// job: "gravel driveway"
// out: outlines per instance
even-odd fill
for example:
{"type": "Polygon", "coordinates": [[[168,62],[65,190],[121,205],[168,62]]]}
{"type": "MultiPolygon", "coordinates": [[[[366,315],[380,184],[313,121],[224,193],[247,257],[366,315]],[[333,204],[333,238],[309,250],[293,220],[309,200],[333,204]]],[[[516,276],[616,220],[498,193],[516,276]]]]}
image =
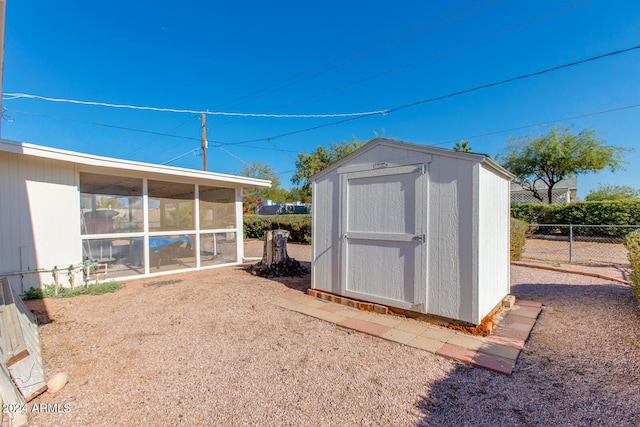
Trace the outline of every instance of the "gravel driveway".
{"type": "MultiPolygon", "coordinates": [[[[31,308],[52,321],[39,327],[47,376],[62,371],[69,373],[70,383],[55,395],[46,393],[29,404],[31,425],[51,426],[122,425],[340,425],[480,425],[585,425],[635,426],[640,418],[640,312],[631,287],[594,278],[512,266],[512,293],[519,298],[542,302],[544,308],[511,377],[465,366],[420,350],[340,328],[326,322],[273,306],[277,296],[289,288],[306,289],[310,277],[275,280],[256,278],[238,268],[224,268],[131,282],[115,294],[29,302],[31,308]],[[68,412],[31,412],[34,403],[67,404],[68,412]]],[[[301,261],[310,261],[310,246],[289,245],[290,255],[301,261]]]]}

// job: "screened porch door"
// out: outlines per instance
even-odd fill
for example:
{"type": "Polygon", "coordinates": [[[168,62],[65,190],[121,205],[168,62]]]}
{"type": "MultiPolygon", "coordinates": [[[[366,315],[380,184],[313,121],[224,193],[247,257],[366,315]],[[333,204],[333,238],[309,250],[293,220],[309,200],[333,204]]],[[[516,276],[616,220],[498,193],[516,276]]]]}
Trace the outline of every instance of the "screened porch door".
{"type": "Polygon", "coordinates": [[[425,241],[426,193],[426,164],[415,164],[389,167],[382,162],[380,168],[342,173],[341,198],[342,251],[341,264],[341,292],[348,297],[416,311],[423,311],[426,304],[426,245],[425,241]]]}

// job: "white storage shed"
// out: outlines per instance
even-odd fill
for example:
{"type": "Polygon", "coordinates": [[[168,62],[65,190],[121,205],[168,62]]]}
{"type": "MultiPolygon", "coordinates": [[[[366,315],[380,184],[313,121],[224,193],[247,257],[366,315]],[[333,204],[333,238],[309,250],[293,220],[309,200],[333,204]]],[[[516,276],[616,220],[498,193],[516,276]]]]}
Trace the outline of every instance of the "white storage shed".
{"type": "Polygon", "coordinates": [[[510,181],[514,176],[487,156],[454,151],[378,138],[312,177],[313,193],[312,288],[350,298],[465,322],[476,325],[499,305],[510,289],[510,181]]]}
{"type": "Polygon", "coordinates": [[[0,276],[8,276],[13,288],[19,293],[54,282],[51,269],[58,268],[61,285],[73,280],[77,285],[86,279],[85,262],[96,264],[103,278],[127,279],[243,263],[242,202],[243,190],[270,187],[269,181],[244,177],[102,157],[29,144],[0,140],[0,276]]]}

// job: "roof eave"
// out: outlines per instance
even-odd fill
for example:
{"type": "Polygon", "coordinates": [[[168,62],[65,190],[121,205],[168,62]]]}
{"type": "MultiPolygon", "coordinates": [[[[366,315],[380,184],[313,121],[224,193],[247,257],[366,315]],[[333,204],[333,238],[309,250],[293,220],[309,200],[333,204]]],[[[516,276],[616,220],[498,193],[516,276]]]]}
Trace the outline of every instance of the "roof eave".
{"type": "Polygon", "coordinates": [[[199,179],[214,180],[248,188],[266,188],[271,187],[271,181],[206,171],[199,171],[191,169],[126,160],[100,156],[26,143],[15,142],[2,139],[0,143],[0,151],[15,153],[63,161],[89,166],[150,173],[199,179]]]}

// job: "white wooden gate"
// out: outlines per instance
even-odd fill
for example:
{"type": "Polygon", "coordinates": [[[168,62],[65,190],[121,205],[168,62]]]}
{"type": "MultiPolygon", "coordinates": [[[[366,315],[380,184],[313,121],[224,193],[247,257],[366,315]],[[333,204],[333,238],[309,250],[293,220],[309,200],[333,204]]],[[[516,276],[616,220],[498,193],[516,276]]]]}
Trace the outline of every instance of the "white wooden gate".
{"type": "Polygon", "coordinates": [[[421,312],[426,305],[426,212],[427,190],[426,162],[401,165],[389,165],[385,163],[375,163],[364,170],[362,166],[346,167],[338,171],[341,176],[341,293],[348,297],[421,312]]]}

